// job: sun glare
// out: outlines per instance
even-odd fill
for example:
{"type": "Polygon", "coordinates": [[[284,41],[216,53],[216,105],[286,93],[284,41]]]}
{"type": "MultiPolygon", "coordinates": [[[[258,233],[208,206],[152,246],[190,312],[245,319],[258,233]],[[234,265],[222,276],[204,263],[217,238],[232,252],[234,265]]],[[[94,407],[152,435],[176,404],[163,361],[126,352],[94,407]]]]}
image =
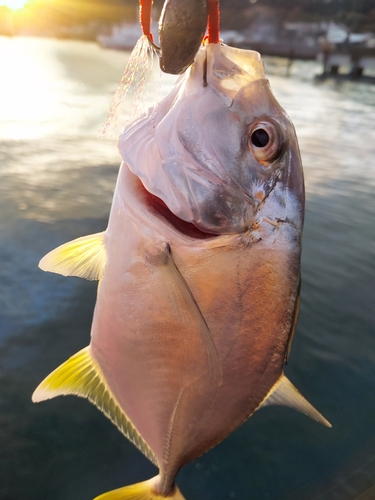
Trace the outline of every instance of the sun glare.
{"type": "Polygon", "coordinates": [[[29,0],[0,0],[0,6],[5,6],[14,11],[22,9],[28,1],[29,0]]]}

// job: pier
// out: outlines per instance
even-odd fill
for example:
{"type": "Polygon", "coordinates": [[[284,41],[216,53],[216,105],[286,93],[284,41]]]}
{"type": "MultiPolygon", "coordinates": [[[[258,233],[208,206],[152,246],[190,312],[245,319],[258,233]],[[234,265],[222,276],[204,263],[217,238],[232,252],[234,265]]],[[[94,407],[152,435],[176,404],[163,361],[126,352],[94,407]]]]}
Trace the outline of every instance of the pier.
{"type": "Polygon", "coordinates": [[[323,64],[323,74],[317,75],[317,79],[323,80],[328,78],[357,80],[366,81],[370,83],[375,83],[375,47],[346,47],[335,48],[328,46],[324,46],[317,56],[317,60],[323,64]]]}

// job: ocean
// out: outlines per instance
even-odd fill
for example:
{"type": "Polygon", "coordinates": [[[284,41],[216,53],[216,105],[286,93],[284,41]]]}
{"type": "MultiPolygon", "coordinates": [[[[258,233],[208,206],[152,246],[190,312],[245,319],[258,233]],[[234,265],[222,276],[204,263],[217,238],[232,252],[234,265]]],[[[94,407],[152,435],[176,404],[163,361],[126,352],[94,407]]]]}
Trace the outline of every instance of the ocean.
{"type": "MultiPolygon", "coordinates": [[[[99,132],[130,53],[103,50],[94,43],[36,38],[0,38],[0,500],[89,500],[103,492],[152,477],[156,469],[92,404],[75,397],[58,398],[36,405],[31,402],[31,394],[41,380],[67,358],[88,344],[97,283],[45,273],[38,269],[39,258],[58,245],[76,237],[105,230],[120,160],[115,135],[101,139],[99,132]]],[[[327,81],[315,84],[313,76],[320,71],[318,63],[295,61],[287,78],[285,61],[267,58],[266,67],[273,91],[294,122],[298,135],[305,172],[307,200],[303,244],[301,312],[286,374],[302,393],[334,425],[331,430],[290,409],[276,406],[261,410],[222,443],[181,471],[176,482],[188,500],[372,500],[375,494],[375,86],[360,83],[327,81]]],[[[160,85],[155,81],[147,98],[150,102],[167,91],[174,77],[165,77],[160,85]]]]}

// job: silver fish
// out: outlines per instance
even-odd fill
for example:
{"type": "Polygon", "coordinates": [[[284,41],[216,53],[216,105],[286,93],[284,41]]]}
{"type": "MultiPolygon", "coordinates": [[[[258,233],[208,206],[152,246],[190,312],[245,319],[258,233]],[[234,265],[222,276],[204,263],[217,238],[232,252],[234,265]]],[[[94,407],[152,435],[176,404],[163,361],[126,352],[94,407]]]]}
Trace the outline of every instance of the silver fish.
{"type": "Polygon", "coordinates": [[[48,271],[100,280],[89,346],[73,356],[48,376],[34,392],[33,401],[38,402],[60,395],[73,394],[87,398],[106,414],[118,427],[160,470],[154,479],[99,495],[99,500],[130,499],[147,500],[184,498],[175,484],[175,477],[181,467],[216,445],[261,407],[273,404],[288,405],[329,427],[329,422],[305,400],[283,373],[295,330],[299,301],[301,238],[304,214],[304,187],[302,167],[295,130],[289,118],[273,96],[258,53],[209,43],[198,51],[194,64],[179,79],[166,98],[126,129],[118,141],[123,160],[119,174],[107,230],[103,233],[79,238],[56,249],[41,260],[40,267],[48,271]]]}

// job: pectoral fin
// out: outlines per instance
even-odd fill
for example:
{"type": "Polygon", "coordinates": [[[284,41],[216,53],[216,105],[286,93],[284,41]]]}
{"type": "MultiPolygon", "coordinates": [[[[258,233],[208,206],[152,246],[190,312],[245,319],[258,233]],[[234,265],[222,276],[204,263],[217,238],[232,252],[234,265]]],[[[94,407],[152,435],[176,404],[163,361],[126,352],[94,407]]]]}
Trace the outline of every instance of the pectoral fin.
{"type": "Polygon", "coordinates": [[[149,250],[148,260],[152,257],[155,268],[160,274],[163,287],[163,292],[166,301],[170,306],[174,303],[183,324],[190,324],[198,328],[202,338],[203,344],[207,357],[208,376],[210,376],[213,398],[222,382],[221,363],[217,351],[210,329],[190,288],[175,262],[170,248],[168,244],[157,246],[153,243],[149,246],[149,250]]]}
{"type": "Polygon", "coordinates": [[[302,395],[284,374],[283,374],[257,409],[270,405],[278,405],[291,407],[300,412],[303,413],[311,418],[324,425],[331,428],[332,426],[302,395]]]}
{"type": "Polygon", "coordinates": [[[82,397],[87,398],[101,410],[118,428],[140,451],[157,466],[157,461],[155,455],[123,411],[112,394],[105,381],[99,367],[91,355],[88,346],[74,355],[56,369],[42,381],[32,395],[32,402],[39,402],[50,399],[62,395],[76,395],[82,397]]]}
{"type": "Polygon", "coordinates": [[[106,260],[106,250],[104,240],[104,232],[78,238],[60,246],[50,252],[40,261],[39,266],[42,270],[52,272],[66,276],[75,276],[84,278],[90,280],[99,280],[103,277],[106,260]]]}

